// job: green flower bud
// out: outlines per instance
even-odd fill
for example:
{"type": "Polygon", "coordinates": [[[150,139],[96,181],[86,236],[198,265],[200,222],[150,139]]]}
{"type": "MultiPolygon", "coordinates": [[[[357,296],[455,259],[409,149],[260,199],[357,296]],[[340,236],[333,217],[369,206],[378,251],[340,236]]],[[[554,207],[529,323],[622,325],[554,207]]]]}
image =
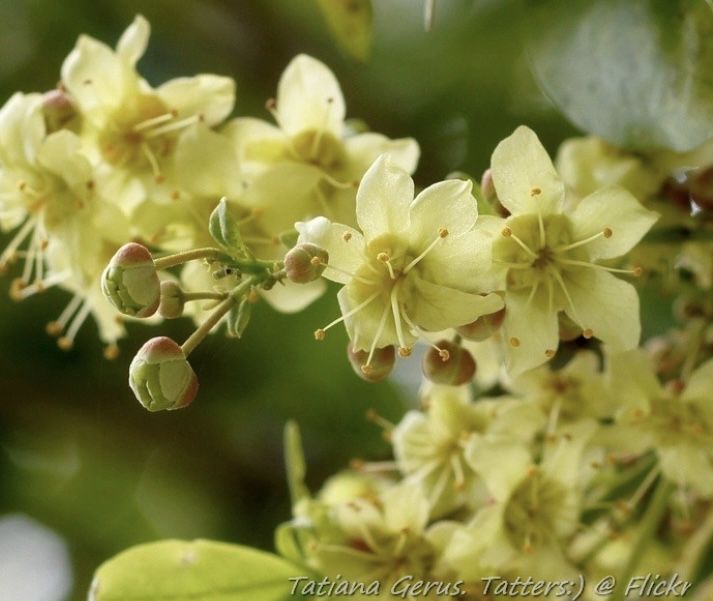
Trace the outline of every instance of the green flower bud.
{"type": "Polygon", "coordinates": [[[470,353],[458,344],[445,340],[441,340],[426,354],[423,360],[422,369],[426,378],[437,384],[457,386],[469,382],[475,374],[476,368],[476,362],[470,353]]]}
{"type": "Polygon", "coordinates": [[[293,248],[285,255],[284,262],[285,271],[288,279],[296,283],[307,283],[318,279],[324,271],[327,265],[329,257],[327,251],[311,243],[305,243],[297,245],[293,248]]]}
{"type": "Polygon", "coordinates": [[[158,310],[160,315],[167,319],[173,319],[181,317],[183,314],[185,303],[185,296],[184,292],[179,285],[171,281],[163,281],[160,286],[160,302],[158,310]]]}
{"type": "Polygon", "coordinates": [[[482,341],[487,339],[501,327],[505,317],[505,308],[494,313],[486,315],[480,317],[471,323],[457,328],[457,332],[465,339],[475,341],[482,341]]]}
{"type": "Polygon", "coordinates": [[[145,343],[131,362],[129,384],[136,397],[143,406],[150,411],[172,410],[182,408],[190,404],[196,396],[198,389],[198,381],[196,375],[188,362],[182,349],[178,344],[168,337],[155,337],[145,343]]]}
{"type": "Polygon", "coordinates": [[[128,243],[120,248],[111,260],[102,276],[102,290],[106,298],[123,314],[134,317],[143,318],[153,315],[159,306],[161,293],[158,275],[150,252],[145,246],[135,243],[128,243]]]}
{"type": "Polygon", "coordinates": [[[368,364],[369,352],[365,351],[355,351],[349,342],[347,348],[347,352],[349,360],[356,374],[363,379],[369,382],[378,382],[386,378],[391,372],[395,364],[396,355],[394,345],[376,349],[375,350],[368,364]]]}

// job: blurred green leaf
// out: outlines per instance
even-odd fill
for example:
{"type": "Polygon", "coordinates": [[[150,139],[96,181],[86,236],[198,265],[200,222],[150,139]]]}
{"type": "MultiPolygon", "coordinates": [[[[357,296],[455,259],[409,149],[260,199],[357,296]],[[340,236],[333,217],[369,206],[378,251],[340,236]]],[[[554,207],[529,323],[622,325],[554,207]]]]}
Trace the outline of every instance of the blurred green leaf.
{"type": "Polygon", "coordinates": [[[237,338],[241,338],[251,318],[253,304],[249,302],[248,298],[244,297],[238,305],[233,307],[228,314],[227,323],[227,331],[229,337],[237,338]]]}
{"type": "Polygon", "coordinates": [[[288,482],[292,504],[294,507],[301,499],[309,497],[309,491],[305,484],[306,470],[306,466],[299,428],[296,422],[290,421],[286,424],[284,434],[285,460],[288,482]]]}
{"type": "Polygon", "coordinates": [[[167,540],[133,547],[106,562],[97,570],[89,597],[90,601],[199,601],[281,601],[289,598],[292,585],[288,578],[303,575],[297,567],[274,555],[246,547],[202,540],[188,541],[167,540]]]}
{"type": "Polygon", "coordinates": [[[557,0],[529,2],[533,20],[527,27],[532,66],[545,92],[575,125],[618,146],[639,150],[665,148],[677,151],[685,151],[701,144],[713,135],[713,13],[703,0],[574,0],[565,3],[557,0]]]}
{"type": "Polygon", "coordinates": [[[372,22],[373,12],[371,0],[317,0],[317,3],[334,38],[342,50],[350,56],[360,61],[366,61],[370,56],[372,37],[372,22]]]}
{"type": "Polygon", "coordinates": [[[237,222],[230,212],[227,201],[224,197],[213,211],[209,220],[209,230],[210,234],[217,243],[227,251],[232,254],[243,254],[245,251],[245,246],[242,239],[237,222]]]}

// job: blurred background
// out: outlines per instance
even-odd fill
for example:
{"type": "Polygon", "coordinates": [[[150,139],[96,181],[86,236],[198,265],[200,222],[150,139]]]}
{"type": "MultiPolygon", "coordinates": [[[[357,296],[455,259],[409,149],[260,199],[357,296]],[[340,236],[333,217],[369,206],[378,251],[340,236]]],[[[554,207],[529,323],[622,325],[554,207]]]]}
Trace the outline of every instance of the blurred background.
{"type": "MultiPolygon", "coordinates": [[[[296,419],[302,430],[313,490],[355,456],[379,459],[390,451],[378,428],[364,418],[368,408],[397,421],[412,400],[397,382],[371,386],[356,378],[344,357],[346,337],[341,331],[315,346],[312,331],[338,313],[335,295],[328,295],[300,316],[278,315],[262,305],[241,342],[214,335],[190,358],[202,384],[199,398],[188,410],[150,415],[135,401],[127,385],[128,363],[144,340],[160,332],[180,340],[192,331],[184,320],[154,328],[133,324],[117,361],[104,361],[94,325],[86,324],[72,352],[59,351],[44,325],[57,316],[69,297],[56,289],[16,305],[7,296],[10,278],[0,279],[0,584],[1,601],[60,601],[85,599],[92,572],[102,561],[131,545],[163,538],[212,538],[271,549],[273,528],[290,515],[282,458],[282,429],[287,419],[296,419]]],[[[175,76],[207,72],[233,76],[239,85],[236,114],[270,118],[263,105],[275,92],[280,73],[294,55],[303,51],[320,59],[334,70],[343,88],[350,117],[358,117],[389,137],[415,136],[423,151],[416,182],[431,183],[458,169],[480,176],[496,143],[523,122],[536,129],[550,150],[574,131],[540,94],[530,74],[519,31],[527,22],[516,3],[499,0],[441,0],[432,32],[424,32],[421,0],[377,0],[371,59],[362,63],[341,53],[314,0],[128,0],[0,0],[0,103],[16,91],[43,91],[56,86],[61,62],[82,32],[113,45],[138,11],[152,23],[152,38],[139,69],[153,85],[175,76]]]]}

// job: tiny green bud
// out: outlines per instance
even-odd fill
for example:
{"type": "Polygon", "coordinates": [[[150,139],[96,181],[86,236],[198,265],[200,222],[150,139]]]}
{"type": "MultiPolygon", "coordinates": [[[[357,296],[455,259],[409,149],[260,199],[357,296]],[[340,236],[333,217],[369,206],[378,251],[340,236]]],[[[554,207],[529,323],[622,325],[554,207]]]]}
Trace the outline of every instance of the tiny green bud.
{"type": "Polygon", "coordinates": [[[426,378],[435,383],[439,384],[456,386],[464,384],[472,380],[476,370],[476,364],[474,359],[468,351],[456,343],[445,340],[441,340],[426,354],[423,360],[422,369],[426,378]]]}
{"type": "Polygon", "coordinates": [[[155,337],[145,343],[131,362],[129,384],[136,397],[143,406],[150,411],[172,410],[182,408],[190,404],[196,396],[198,389],[198,381],[196,375],[187,360],[181,346],[168,337],[155,337]]]}
{"type": "Polygon", "coordinates": [[[160,315],[167,319],[173,319],[181,317],[183,314],[185,303],[185,296],[184,292],[179,285],[171,281],[163,281],[160,286],[160,302],[158,310],[160,315]]]}
{"type": "Polygon", "coordinates": [[[350,362],[356,374],[363,379],[370,382],[378,382],[386,378],[391,372],[395,364],[396,355],[394,346],[388,346],[381,348],[375,349],[370,361],[367,363],[369,356],[369,352],[365,351],[355,351],[350,342],[347,347],[347,354],[350,362]]]}
{"type": "Polygon", "coordinates": [[[290,281],[297,283],[307,283],[318,279],[324,271],[327,265],[329,257],[327,251],[311,243],[304,243],[296,246],[286,253],[284,260],[284,266],[287,277],[290,281]]]}
{"type": "Polygon", "coordinates": [[[457,328],[457,332],[465,339],[475,341],[482,341],[487,339],[501,327],[505,317],[505,308],[494,313],[481,316],[473,322],[457,328]]]}
{"type": "Polygon", "coordinates": [[[135,243],[128,243],[120,248],[109,263],[102,276],[102,290],[105,297],[123,314],[134,317],[143,318],[153,315],[159,307],[161,291],[159,278],[150,252],[145,246],[135,243]]]}

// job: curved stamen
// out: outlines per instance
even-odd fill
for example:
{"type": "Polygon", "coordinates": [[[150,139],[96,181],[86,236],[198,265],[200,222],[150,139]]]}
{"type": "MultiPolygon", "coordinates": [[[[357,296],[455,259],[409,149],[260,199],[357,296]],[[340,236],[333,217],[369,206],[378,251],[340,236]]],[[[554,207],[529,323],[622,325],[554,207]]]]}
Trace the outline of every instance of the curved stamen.
{"type": "Polygon", "coordinates": [[[430,243],[426,249],[422,252],[414,259],[404,268],[403,273],[405,275],[423,259],[440,241],[446,238],[449,234],[448,228],[440,227],[438,231],[437,237],[430,243]]]}
{"type": "Polygon", "coordinates": [[[536,260],[539,256],[533,251],[516,235],[512,231],[510,227],[506,227],[501,231],[501,235],[506,238],[511,238],[529,255],[536,260]]]}
{"type": "Polygon", "coordinates": [[[158,162],[153,152],[147,143],[143,142],[141,144],[141,149],[143,153],[147,159],[150,165],[153,174],[156,181],[160,181],[162,178],[162,176],[158,162]]]}
{"type": "Polygon", "coordinates": [[[147,129],[150,129],[155,126],[160,125],[175,118],[177,116],[177,112],[174,110],[164,114],[151,118],[147,119],[133,126],[132,129],[133,132],[138,133],[147,129]]]}
{"type": "Polygon", "coordinates": [[[391,263],[391,257],[386,252],[382,252],[377,255],[377,260],[385,264],[386,265],[392,280],[396,280],[396,276],[393,267],[391,263]]]}
{"type": "Polygon", "coordinates": [[[400,348],[398,353],[402,356],[408,356],[410,353],[410,349],[406,344],[403,334],[400,311],[398,304],[397,292],[398,288],[398,282],[392,289],[390,296],[390,302],[395,325],[395,327],[400,348]]]}
{"type": "Polygon", "coordinates": [[[381,337],[383,333],[390,308],[387,303],[384,308],[378,327],[370,348],[366,363],[364,364],[363,369],[365,369],[369,367],[373,358],[373,356],[377,347],[378,341],[381,337]]]}
{"type": "Polygon", "coordinates": [[[338,318],[334,320],[325,326],[316,330],[314,333],[315,339],[320,340],[324,339],[325,334],[327,330],[354,315],[366,307],[381,294],[381,291],[375,292],[364,301],[338,318]]]}
{"type": "Polygon", "coordinates": [[[74,343],[74,340],[81,327],[91,313],[91,305],[85,300],[81,307],[70,324],[65,336],[58,339],[58,346],[65,351],[71,349],[74,343]]]}
{"type": "Polygon", "coordinates": [[[583,261],[567,259],[558,259],[558,262],[563,264],[580,266],[589,267],[606,271],[613,273],[629,274],[639,277],[642,273],[642,268],[638,266],[632,269],[622,269],[609,267],[595,263],[583,261]]]}
{"type": "Polygon", "coordinates": [[[575,307],[572,299],[569,293],[563,278],[560,274],[556,269],[552,269],[551,273],[561,288],[572,311],[572,314],[576,322],[584,329],[586,329],[582,321],[579,317],[575,307]]]}
{"type": "Polygon", "coordinates": [[[28,236],[35,226],[36,222],[36,218],[28,218],[18,232],[7,246],[0,256],[0,267],[4,267],[11,259],[14,256],[15,252],[28,236]]]}
{"type": "Polygon", "coordinates": [[[174,131],[182,129],[202,120],[202,115],[196,114],[178,121],[158,127],[147,132],[144,136],[147,139],[152,139],[174,131]]]}
{"type": "Polygon", "coordinates": [[[585,239],[569,244],[558,247],[552,249],[554,253],[562,252],[574,249],[590,243],[603,237],[607,239],[611,237],[613,233],[611,229],[607,227],[600,232],[585,239]]]}

